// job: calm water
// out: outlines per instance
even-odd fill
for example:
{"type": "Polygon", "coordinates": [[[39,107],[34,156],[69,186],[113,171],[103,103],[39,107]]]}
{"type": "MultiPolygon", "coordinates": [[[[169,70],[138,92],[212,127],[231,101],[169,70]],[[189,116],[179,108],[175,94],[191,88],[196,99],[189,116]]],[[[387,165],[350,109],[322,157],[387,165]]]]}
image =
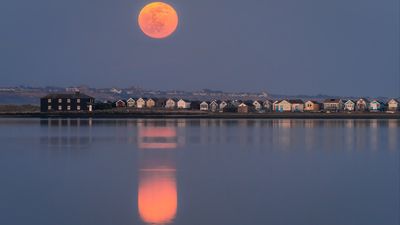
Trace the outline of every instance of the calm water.
{"type": "Polygon", "coordinates": [[[296,225],[399,225],[400,215],[399,178],[400,120],[154,120],[89,120],[0,119],[0,224],[11,225],[104,225],[163,224],[192,225],[264,225],[269,224],[296,225]]]}

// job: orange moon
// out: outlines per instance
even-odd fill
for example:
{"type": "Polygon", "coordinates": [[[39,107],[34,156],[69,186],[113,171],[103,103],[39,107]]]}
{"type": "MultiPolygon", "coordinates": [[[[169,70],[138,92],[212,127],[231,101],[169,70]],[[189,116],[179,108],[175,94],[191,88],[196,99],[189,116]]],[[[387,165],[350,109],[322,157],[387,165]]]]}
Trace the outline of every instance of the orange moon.
{"type": "Polygon", "coordinates": [[[154,2],[146,5],[139,13],[138,22],[141,29],[146,35],[152,38],[160,39],[165,38],[171,35],[176,29],[178,25],[178,17],[177,13],[173,7],[168,4],[161,2],[154,2]]]}

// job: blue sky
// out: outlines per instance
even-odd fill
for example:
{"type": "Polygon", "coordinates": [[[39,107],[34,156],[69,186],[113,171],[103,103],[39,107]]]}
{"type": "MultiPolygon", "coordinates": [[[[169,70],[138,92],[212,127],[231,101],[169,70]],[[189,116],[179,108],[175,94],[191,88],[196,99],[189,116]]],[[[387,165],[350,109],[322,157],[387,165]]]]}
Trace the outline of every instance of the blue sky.
{"type": "Polygon", "coordinates": [[[150,39],[141,32],[137,23],[137,17],[141,8],[151,1],[123,0],[1,0],[0,5],[0,86],[17,85],[30,85],[37,86],[52,85],[67,86],[85,84],[96,87],[118,86],[122,87],[137,86],[153,89],[199,90],[205,88],[229,91],[265,91],[282,94],[318,94],[368,96],[400,96],[399,53],[399,0],[393,0],[240,0],[176,0],[166,1],[178,10],[180,23],[176,32],[165,40],[150,39]]]}

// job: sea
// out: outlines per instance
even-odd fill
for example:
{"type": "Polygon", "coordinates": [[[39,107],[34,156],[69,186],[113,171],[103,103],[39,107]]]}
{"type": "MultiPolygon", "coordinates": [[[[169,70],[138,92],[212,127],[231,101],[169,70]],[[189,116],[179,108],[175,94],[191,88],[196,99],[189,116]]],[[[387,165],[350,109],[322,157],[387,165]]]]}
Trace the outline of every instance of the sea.
{"type": "Polygon", "coordinates": [[[80,119],[0,118],[0,224],[9,225],[163,225],[331,225],[400,225],[400,120],[383,120],[263,119],[80,119]]]}

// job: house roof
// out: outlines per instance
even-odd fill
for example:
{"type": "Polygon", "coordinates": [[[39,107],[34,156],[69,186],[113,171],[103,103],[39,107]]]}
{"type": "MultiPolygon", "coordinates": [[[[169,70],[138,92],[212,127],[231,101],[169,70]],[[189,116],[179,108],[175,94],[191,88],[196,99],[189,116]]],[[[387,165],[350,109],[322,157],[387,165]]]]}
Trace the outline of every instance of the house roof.
{"type": "Polygon", "coordinates": [[[307,102],[306,100],[306,104],[308,102],[312,102],[314,104],[319,104],[319,102],[314,100],[308,100],[307,102]]]}
{"type": "Polygon", "coordinates": [[[284,101],[289,102],[291,104],[304,104],[304,102],[302,100],[298,99],[290,99],[292,100],[286,99],[282,99],[284,100],[280,100],[276,102],[275,103],[275,104],[279,104],[284,101]]]}
{"type": "Polygon", "coordinates": [[[256,102],[261,105],[265,104],[264,103],[263,101],[259,100],[255,100],[251,103],[253,104],[257,103],[256,102]]]}
{"type": "Polygon", "coordinates": [[[253,101],[251,100],[247,100],[243,101],[240,101],[239,104],[243,103],[247,105],[253,105],[253,101]]]}
{"type": "Polygon", "coordinates": [[[339,103],[343,100],[340,99],[325,99],[323,103],[339,103]]]}
{"type": "Polygon", "coordinates": [[[384,103],[380,101],[375,99],[376,100],[373,100],[369,103],[375,103],[384,104],[384,103]]]}
{"type": "Polygon", "coordinates": [[[155,98],[152,99],[157,103],[165,103],[167,100],[168,99],[162,98],[153,99],[155,98]]]}
{"type": "Polygon", "coordinates": [[[213,100],[213,102],[212,100],[210,104],[215,102],[216,104],[220,104],[222,102],[219,100],[213,100]]]}
{"type": "Polygon", "coordinates": [[[90,96],[79,92],[74,92],[76,93],[51,93],[41,98],[53,98],[51,99],[60,98],[69,98],[73,99],[78,98],[82,99],[89,98],[94,98],[90,96]]]}
{"type": "Polygon", "coordinates": [[[361,98],[357,100],[357,102],[360,101],[365,101],[367,104],[369,102],[368,99],[364,98],[361,98]]]}
{"type": "Polygon", "coordinates": [[[290,102],[292,104],[304,104],[304,102],[300,99],[295,99],[291,100],[288,100],[288,102],[290,102]]]}
{"type": "Polygon", "coordinates": [[[354,104],[355,104],[355,101],[354,101],[350,99],[346,101],[345,104],[349,103],[350,102],[354,104]]]}
{"type": "Polygon", "coordinates": [[[190,104],[191,101],[187,99],[179,99],[179,101],[189,102],[190,104]]]}

